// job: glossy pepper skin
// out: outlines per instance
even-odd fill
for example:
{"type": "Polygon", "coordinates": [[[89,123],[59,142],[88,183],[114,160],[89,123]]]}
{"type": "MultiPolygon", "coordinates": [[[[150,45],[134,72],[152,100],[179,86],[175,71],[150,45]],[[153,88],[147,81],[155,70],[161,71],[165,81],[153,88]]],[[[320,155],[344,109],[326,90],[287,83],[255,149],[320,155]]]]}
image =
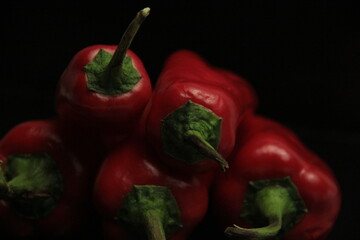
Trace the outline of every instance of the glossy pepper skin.
{"type": "MultiPolygon", "coordinates": [[[[208,176],[200,177],[184,177],[172,171],[157,163],[156,156],[148,147],[145,141],[142,132],[141,136],[137,135],[115,150],[106,158],[99,172],[94,189],[94,198],[95,206],[103,222],[103,227],[106,239],[134,239],[158,239],[186,239],[191,232],[200,222],[203,218],[207,210],[208,202],[208,176]],[[145,232],[146,226],[145,221],[137,225],[133,223],[128,226],[117,223],[116,218],[123,218],[119,212],[120,207],[124,204],[125,198],[135,185],[146,186],[160,186],[165,187],[170,190],[177,204],[180,217],[180,222],[176,224],[177,228],[170,232],[165,236],[159,237],[147,237],[143,235],[139,236],[136,234],[145,232]]],[[[131,203],[137,209],[143,209],[136,203],[131,203]]],[[[175,210],[173,205],[170,209],[175,210]]],[[[136,218],[143,219],[143,216],[136,218]]],[[[148,212],[144,210],[142,214],[148,212]]]]}
{"type": "Polygon", "coordinates": [[[62,141],[56,120],[34,120],[22,123],[11,129],[3,138],[0,143],[1,181],[0,222],[1,232],[12,238],[23,237],[37,237],[54,238],[78,234],[82,231],[82,223],[86,222],[87,211],[90,188],[86,169],[71,152],[68,152],[62,141]],[[30,165],[28,156],[49,156],[51,161],[50,167],[39,168],[40,164],[38,161],[30,165]],[[14,168],[14,156],[21,157],[21,164],[14,168]],[[36,189],[40,185],[46,184],[51,181],[51,185],[41,189],[36,189]],[[51,168],[51,173],[47,173],[47,168],[51,168]],[[33,199],[42,203],[33,203],[33,199]],[[13,168],[7,171],[11,164],[13,168]],[[28,181],[34,181],[31,186],[28,181]],[[47,208],[49,201],[52,205],[47,208]],[[32,203],[35,207],[35,211],[32,207],[32,203]],[[35,186],[35,190],[30,188],[35,186]],[[57,199],[52,202],[52,198],[57,199]],[[51,190],[53,186],[55,190],[51,190]]]}
{"type": "Polygon", "coordinates": [[[150,79],[142,62],[138,56],[128,48],[137,30],[144,19],[149,13],[149,9],[144,9],[137,14],[133,21],[129,26],[118,46],[114,45],[95,45],[87,47],[77,53],[72,59],[67,67],[62,74],[59,81],[56,97],[56,106],[57,112],[60,117],[67,125],[72,126],[69,131],[76,129],[82,129],[90,136],[97,137],[101,137],[108,148],[114,146],[123,140],[129,133],[140,116],[151,95],[152,89],[150,79]],[[131,82],[132,86],[129,87],[123,82],[128,80],[130,74],[134,74],[135,82],[131,82]],[[89,84],[94,77],[94,82],[100,84],[94,86],[89,84]],[[103,70],[98,70],[99,66],[103,67],[103,70]],[[129,70],[125,70],[126,65],[129,70]]]}
{"type": "MultiPolygon", "coordinates": [[[[213,161],[214,157],[203,154],[203,158],[188,164],[186,156],[180,156],[166,150],[167,146],[172,140],[170,136],[170,141],[164,138],[164,129],[170,124],[166,125],[166,119],[180,108],[191,104],[200,106],[211,112],[221,121],[218,142],[210,145],[224,158],[228,157],[232,151],[235,143],[237,129],[243,117],[244,116],[253,112],[257,105],[257,101],[256,96],[249,84],[245,80],[233,73],[228,71],[212,67],[196,54],[187,50],[180,50],[171,55],[166,61],[163,69],[158,79],[150,102],[148,106],[149,110],[147,118],[147,135],[149,142],[153,145],[164,162],[173,168],[186,172],[203,172],[213,168],[218,167],[218,163],[213,161]]],[[[197,131],[205,134],[213,131],[206,123],[214,120],[210,120],[196,116],[200,110],[196,109],[194,116],[190,116],[189,111],[185,111],[175,118],[180,119],[184,119],[185,124],[184,129],[197,131]],[[197,130],[195,124],[200,124],[205,123],[206,126],[197,130]],[[190,118],[194,118],[193,122],[190,118]]],[[[184,137],[179,145],[186,145],[186,148],[176,146],[172,149],[181,149],[180,152],[188,152],[192,143],[191,143],[184,137]]],[[[177,132],[171,135],[179,136],[185,133],[177,132]]]]}
{"type": "MultiPolygon", "coordinates": [[[[259,116],[251,116],[244,121],[243,128],[247,129],[240,137],[240,142],[230,161],[230,170],[216,179],[213,198],[214,202],[213,209],[215,218],[224,230],[229,227],[226,231],[229,236],[236,236],[231,234],[235,228],[231,228],[233,223],[246,229],[253,227],[244,215],[246,203],[245,199],[251,183],[261,180],[271,180],[289,177],[297,189],[298,193],[306,209],[287,231],[280,229],[278,233],[270,231],[274,239],[295,240],[319,240],[325,238],[333,226],[339,211],[341,200],[341,193],[336,179],[326,163],[304,146],[293,132],[276,122],[259,116]]],[[[259,227],[266,226],[267,222],[261,224],[253,222],[259,227]]],[[[258,206],[252,201],[249,206],[258,206]]],[[[263,235],[257,239],[266,239],[263,235]]],[[[242,239],[248,239],[245,234],[242,239]]]]}

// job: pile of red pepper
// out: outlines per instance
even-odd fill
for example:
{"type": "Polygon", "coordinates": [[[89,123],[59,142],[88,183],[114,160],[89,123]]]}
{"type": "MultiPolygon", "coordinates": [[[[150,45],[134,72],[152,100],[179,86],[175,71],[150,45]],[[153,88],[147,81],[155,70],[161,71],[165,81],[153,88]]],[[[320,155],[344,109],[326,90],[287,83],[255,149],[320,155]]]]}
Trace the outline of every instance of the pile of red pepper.
{"type": "Polygon", "coordinates": [[[53,238],[80,235],[94,220],[106,239],[187,239],[207,216],[227,237],[242,239],[262,239],[315,240],[325,239],[332,227],[339,212],[341,196],[338,184],[327,164],[304,146],[293,132],[281,124],[256,114],[257,102],[256,93],[246,80],[232,72],[212,66],[193,51],[179,50],[169,56],[154,87],[141,61],[128,47],[141,24],[150,12],[147,7],[138,13],[125,32],[118,46],[96,45],[85,48],[75,55],[61,76],[56,94],[56,115],[52,119],[27,121],[14,127],[0,141],[0,226],[2,233],[15,237],[42,237],[53,238]]]}

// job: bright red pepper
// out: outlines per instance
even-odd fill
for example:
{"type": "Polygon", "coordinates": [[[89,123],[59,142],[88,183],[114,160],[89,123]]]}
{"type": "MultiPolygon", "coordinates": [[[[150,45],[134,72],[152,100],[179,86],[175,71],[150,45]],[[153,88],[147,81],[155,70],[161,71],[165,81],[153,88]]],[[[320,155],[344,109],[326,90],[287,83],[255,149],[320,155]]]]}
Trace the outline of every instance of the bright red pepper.
{"type": "Polygon", "coordinates": [[[153,153],[148,147],[142,136],[137,135],[110,154],[105,160],[99,172],[94,191],[95,206],[103,220],[103,229],[107,239],[166,239],[185,239],[200,222],[206,213],[208,204],[208,187],[205,183],[207,176],[188,177],[180,176],[176,172],[172,172],[158,164],[153,153]]]}
{"type": "Polygon", "coordinates": [[[303,145],[293,132],[285,127],[273,121],[257,116],[251,116],[244,121],[240,144],[229,162],[231,166],[229,171],[219,177],[215,182],[213,204],[214,216],[218,223],[224,228],[227,235],[244,239],[259,239],[272,238],[288,240],[317,240],[324,239],[331,229],[339,212],[341,197],[339,186],[331,170],[322,160],[303,145]],[[238,227],[228,227],[235,223],[238,227]]]}
{"type": "Polygon", "coordinates": [[[102,138],[106,145],[110,148],[123,140],[133,129],[151,95],[151,83],[148,75],[140,59],[135,53],[128,49],[133,38],[142,22],[149,13],[149,9],[146,8],[139,12],[129,26],[122,38],[118,46],[112,45],[94,45],[86,48],[78,52],[73,58],[63,73],[59,81],[56,102],[57,111],[61,119],[74,129],[85,129],[84,132],[97,138],[102,138]]]}
{"type": "Polygon", "coordinates": [[[186,50],[180,50],[169,57],[155,87],[153,95],[148,107],[147,126],[147,134],[149,142],[153,145],[165,163],[179,170],[199,172],[206,171],[214,167],[219,163],[224,169],[228,166],[225,159],[232,152],[236,138],[236,130],[244,115],[253,111],[256,106],[256,96],[249,85],[241,78],[230,72],[212,67],[196,54],[186,50]]]}
{"type": "Polygon", "coordinates": [[[11,237],[43,237],[52,238],[80,233],[82,225],[87,220],[90,203],[89,198],[91,191],[87,170],[78,160],[76,156],[67,150],[63,143],[57,124],[54,120],[36,120],[24,122],[16,126],[7,133],[0,142],[0,159],[1,163],[0,176],[0,211],[1,221],[0,226],[2,234],[7,234],[11,237]]]}

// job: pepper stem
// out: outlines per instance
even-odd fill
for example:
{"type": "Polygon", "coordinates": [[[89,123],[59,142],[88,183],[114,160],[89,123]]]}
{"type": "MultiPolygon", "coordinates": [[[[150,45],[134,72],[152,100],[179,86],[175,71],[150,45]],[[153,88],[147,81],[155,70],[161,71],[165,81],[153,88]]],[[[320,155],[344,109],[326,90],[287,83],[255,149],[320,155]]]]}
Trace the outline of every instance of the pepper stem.
{"type": "Polygon", "coordinates": [[[279,236],[288,231],[297,223],[300,218],[307,210],[295,187],[289,178],[283,178],[285,179],[264,180],[260,181],[250,182],[250,188],[247,194],[252,196],[247,196],[244,207],[243,217],[252,222],[253,224],[258,226],[267,221],[267,225],[262,227],[249,228],[245,228],[235,225],[225,229],[225,235],[236,238],[256,240],[260,240],[279,236]]]}
{"type": "Polygon", "coordinates": [[[114,53],[109,63],[105,69],[105,79],[111,80],[117,78],[111,77],[109,76],[111,75],[121,77],[122,75],[123,68],[117,66],[123,66],[124,58],[125,60],[126,53],[130,46],[138,30],[145,19],[150,13],[150,8],[144,8],[137,13],[135,17],[132,21],[127,28],[120,41],[117,48],[114,53]],[[116,69],[116,71],[113,70],[116,69]]]}
{"type": "Polygon", "coordinates": [[[238,238],[255,240],[256,239],[265,239],[267,238],[276,236],[280,230],[282,226],[282,220],[281,216],[277,216],[275,217],[269,221],[269,225],[264,227],[256,228],[251,228],[249,229],[240,227],[236,225],[235,226],[226,228],[225,233],[228,237],[238,238]]]}
{"type": "Polygon", "coordinates": [[[130,235],[137,239],[160,240],[165,240],[167,235],[172,233],[182,227],[180,213],[177,203],[169,188],[163,186],[147,185],[134,185],[133,187],[125,197],[122,204],[119,209],[116,218],[117,223],[126,228],[130,235]]]}
{"type": "Polygon", "coordinates": [[[209,109],[188,99],[186,103],[176,109],[165,117],[161,122],[162,126],[161,131],[163,147],[165,153],[188,164],[194,164],[206,158],[210,158],[220,163],[223,171],[228,167],[228,163],[215,149],[218,145],[221,135],[221,131],[222,119],[209,109]]]}
{"type": "Polygon", "coordinates": [[[218,162],[220,165],[223,171],[226,171],[229,167],[228,163],[225,158],[222,157],[220,153],[219,153],[205,140],[200,136],[196,134],[192,133],[193,134],[185,134],[185,138],[190,142],[197,148],[199,152],[208,158],[212,159],[218,162]]]}
{"type": "Polygon", "coordinates": [[[133,63],[133,59],[129,56],[126,55],[132,41],[144,19],[149,15],[150,8],[145,8],[138,12],[136,16],[129,25],[122,37],[114,54],[112,54],[102,49],[100,49],[96,56],[84,67],[87,79],[87,86],[89,90],[107,96],[117,96],[131,91],[140,80],[142,76],[135,67],[133,63]]]}
{"type": "Polygon", "coordinates": [[[153,211],[149,210],[151,211],[146,211],[142,214],[144,214],[144,218],[145,224],[144,222],[147,239],[149,240],[166,240],[165,232],[162,224],[161,219],[157,213],[155,212],[157,211],[153,211]]]}

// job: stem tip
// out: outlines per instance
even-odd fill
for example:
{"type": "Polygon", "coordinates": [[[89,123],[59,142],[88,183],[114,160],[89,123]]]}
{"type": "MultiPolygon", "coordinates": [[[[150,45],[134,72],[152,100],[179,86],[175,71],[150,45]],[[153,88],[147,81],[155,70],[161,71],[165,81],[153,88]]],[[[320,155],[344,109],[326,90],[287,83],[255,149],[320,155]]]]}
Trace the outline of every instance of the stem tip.
{"type": "Polygon", "coordinates": [[[140,13],[143,17],[147,17],[150,13],[150,8],[148,7],[145,8],[140,11],[140,13]]]}

